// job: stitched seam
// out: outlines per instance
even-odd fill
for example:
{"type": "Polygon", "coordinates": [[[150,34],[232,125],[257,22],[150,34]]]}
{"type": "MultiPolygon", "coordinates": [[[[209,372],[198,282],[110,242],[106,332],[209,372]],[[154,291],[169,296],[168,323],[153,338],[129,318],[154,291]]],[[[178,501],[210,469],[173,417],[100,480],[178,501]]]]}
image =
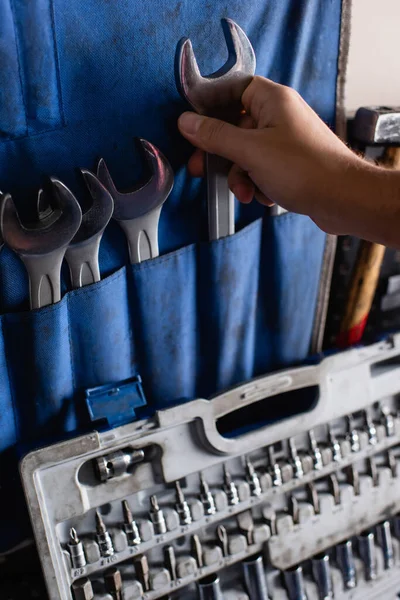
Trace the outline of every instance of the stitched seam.
{"type": "Polygon", "coordinates": [[[14,31],[15,42],[17,55],[18,65],[18,71],[21,89],[21,93],[25,114],[25,129],[27,133],[28,131],[27,110],[25,94],[25,89],[22,76],[22,69],[20,55],[20,48],[18,32],[16,25],[15,16],[15,9],[14,0],[10,0],[10,5],[13,23],[14,31]]]}
{"type": "Polygon", "coordinates": [[[60,114],[60,119],[62,124],[65,125],[65,118],[62,93],[61,83],[60,60],[59,62],[58,49],[56,41],[55,17],[54,4],[53,0],[49,0],[49,4],[51,19],[51,24],[53,37],[53,41],[54,57],[56,69],[57,86],[58,94],[58,102],[60,114]]]}
{"type": "MultiPolygon", "coordinates": [[[[20,425],[17,412],[16,396],[14,392],[12,381],[13,381],[10,374],[10,370],[8,358],[8,354],[5,350],[4,355],[6,368],[7,372],[10,394],[11,401],[13,414],[14,418],[14,424],[15,430],[16,442],[18,442],[21,434],[20,425]]],[[[6,342],[5,319],[4,316],[1,320],[1,325],[4,347],[5,349],[6,342]]]]}
{"type": "Polygon", "coordinates": [[[73,395],[75,395],[76,389],[76,382],[74,366],[73,355],[74,354],[73,349],[73,343],[71,330],[70,317],[70,305],[69,299],[67,296],[67,316],[68,330],[69,348],[70,366],[72,379],[73,391],[73,395]]]}

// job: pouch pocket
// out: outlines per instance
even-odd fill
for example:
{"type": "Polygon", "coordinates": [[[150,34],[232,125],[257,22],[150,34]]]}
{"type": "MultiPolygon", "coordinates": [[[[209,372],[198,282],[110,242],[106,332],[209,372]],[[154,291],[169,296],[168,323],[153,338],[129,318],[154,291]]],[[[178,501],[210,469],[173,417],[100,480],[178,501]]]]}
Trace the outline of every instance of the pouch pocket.
{"type": "Polygon", "coordinates": [[[74,381],[74,388],[79,391],[102,384],[119,381],[128,378],[136,371],[129,313],[129,304],[127,292],[126,271],[124,267],[99,283],[70,292],[67,296],[68,300],[74,381]]]}
{"type": "Polygon", "coordinates": [[[213,393],[250,378],[253,374],[257,299],[262,223],[261,218],[236,234],[201,246],[200,250],[198,304],[201,324],[200,333],[201,379],[199,383],[200,395],[207,397],[213,393]]]}
{"type": "Polygon", "coordinates": [[[0,134],[7,138],[15,138],[54,129],[63,125],[62,107],[59,86],[58,59],[53,24],[53,12],[52,0],[3,0],[0,5],[0,134]]]}
{"type": "Polygon", "coordinates": [[[308,217],[291,213],[279,216],[267,218],[264,225],[260,270],[260,280],[258,300],[257,341],[255,357],[254,374],[262,374],[272,369],[297,363],[307,357],[310,345],[326,236],[308,217]]]}
{"type": "Polygon", "coordinates": [[[27,313],[3,315],[3,330],[5,337],[5,350],[7,354],[8,370],[18,423],[19,439],[24,442],[41,439],[50,435],[56,436],[76,428],[75,412],[72,402],[74,392],[70,349],[70,339],[67,297],[52,306],[27,313]]]}
{"type": "Polygon", "coordinates": [[[197,313],[196,248],[192,245],[162,257],[132,266],[132,317],[139,368],[148,402],[155,408],[160,408],[183,399],[193,399],[196,394],[198,330],[197,323],[197,313]]]}

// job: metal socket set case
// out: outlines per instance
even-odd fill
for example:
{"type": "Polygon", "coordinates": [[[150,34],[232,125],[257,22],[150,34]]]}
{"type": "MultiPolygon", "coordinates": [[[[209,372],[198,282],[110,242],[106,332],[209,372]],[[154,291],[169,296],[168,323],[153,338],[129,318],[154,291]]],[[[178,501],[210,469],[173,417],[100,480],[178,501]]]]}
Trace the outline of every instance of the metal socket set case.
{"type": "Polygon", "coordinates": [[[308,600],[323,598],[395,598],[400,588],[400,486],[400,418],[397,405],[400,391],[400,334],[384,342],[324,358],[319,364],[289,369],[252,380],[209,400],[201,399],[157,412],[153,417],[101,433],[96,432],[29,453],[21,462],[21,473],[50,598],[66,600],[161,598],[308,600]],[[239,422],[259,404],[265,407],[283,405],[301,413],[270,424],[266,423],[227,434],[226,422],[239,416],[239,422]]]}

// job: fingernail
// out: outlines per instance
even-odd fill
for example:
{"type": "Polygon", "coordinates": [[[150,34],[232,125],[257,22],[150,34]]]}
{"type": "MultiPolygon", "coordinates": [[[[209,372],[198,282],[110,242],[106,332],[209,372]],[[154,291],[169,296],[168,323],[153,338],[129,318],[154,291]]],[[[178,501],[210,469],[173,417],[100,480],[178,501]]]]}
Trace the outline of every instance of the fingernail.
{"type": "Polygon", "coordinates": [[[192,112],[185,112],[179,117],[178,124],[181,131],[187,134],[192,135],[196,134],[203,120],[203,116],[197,114],[192,112]]]}

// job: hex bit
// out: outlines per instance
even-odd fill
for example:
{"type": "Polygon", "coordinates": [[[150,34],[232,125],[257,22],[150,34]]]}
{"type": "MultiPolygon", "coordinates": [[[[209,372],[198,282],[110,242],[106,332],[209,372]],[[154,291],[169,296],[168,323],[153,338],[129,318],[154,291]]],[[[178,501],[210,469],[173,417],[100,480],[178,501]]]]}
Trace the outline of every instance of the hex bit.
{"type": "Polygon", "coordinates": [[[212,515],[216,513],[216,507],[215,503],[214,498],[210,491],[209,486],[204,477],[202,473],[200,475],[200,501],[201,501],[206,515],[212,515]]]}
{"type": "Polygon", "coordinates": [[[75,528],[71,528],[69,533],[70,537],[68,547],[71,558],[73,568],[83,568],[86,564],[86,558],[85,556],[82,542],[79,539],[75,528]]]}
{"type": "Polygon", "coordinates": [[[166,524],[163,512],[160,508],[158,502],[156,495],[152,495],[150,498],[150,518],[154,526],[155,534],[165,534],[167,530],[166,524]]]}
{"type": "Polygon", "coordinates": [[[107,592],[111,594],[113,600],[123,600],[123,590],[122,592],[123,585],[120,570],[114,567],[107,570],[104,575],[105,588],[107,592]]]}
{"type": "Polygon", "coordinates": [[[127,537],[128,545],[133,546],[141,544],[141,539],[138,526],[136,522],[133,518],[128,502],[125,499],[122,503],[123,517],[123,528],[127,537]]]}
{"type": "Polygon", "coordinates": [[[96,524],[96,540],[99,547],[100,553],[102,557],[108,557],[114,555],[114,550],[111,538],[107,530],[103,520],[99,512],[97,510],[95,514],[96,524]]]}
{"type": "Polygon", "coordinates": [[[175,482],[176,496],[176,500],[175,507],[179,517],[181,525],[188,525],[192,523],[192,518],[189,506],[185,499],[182,489],[178,480],[175,482]]]}

